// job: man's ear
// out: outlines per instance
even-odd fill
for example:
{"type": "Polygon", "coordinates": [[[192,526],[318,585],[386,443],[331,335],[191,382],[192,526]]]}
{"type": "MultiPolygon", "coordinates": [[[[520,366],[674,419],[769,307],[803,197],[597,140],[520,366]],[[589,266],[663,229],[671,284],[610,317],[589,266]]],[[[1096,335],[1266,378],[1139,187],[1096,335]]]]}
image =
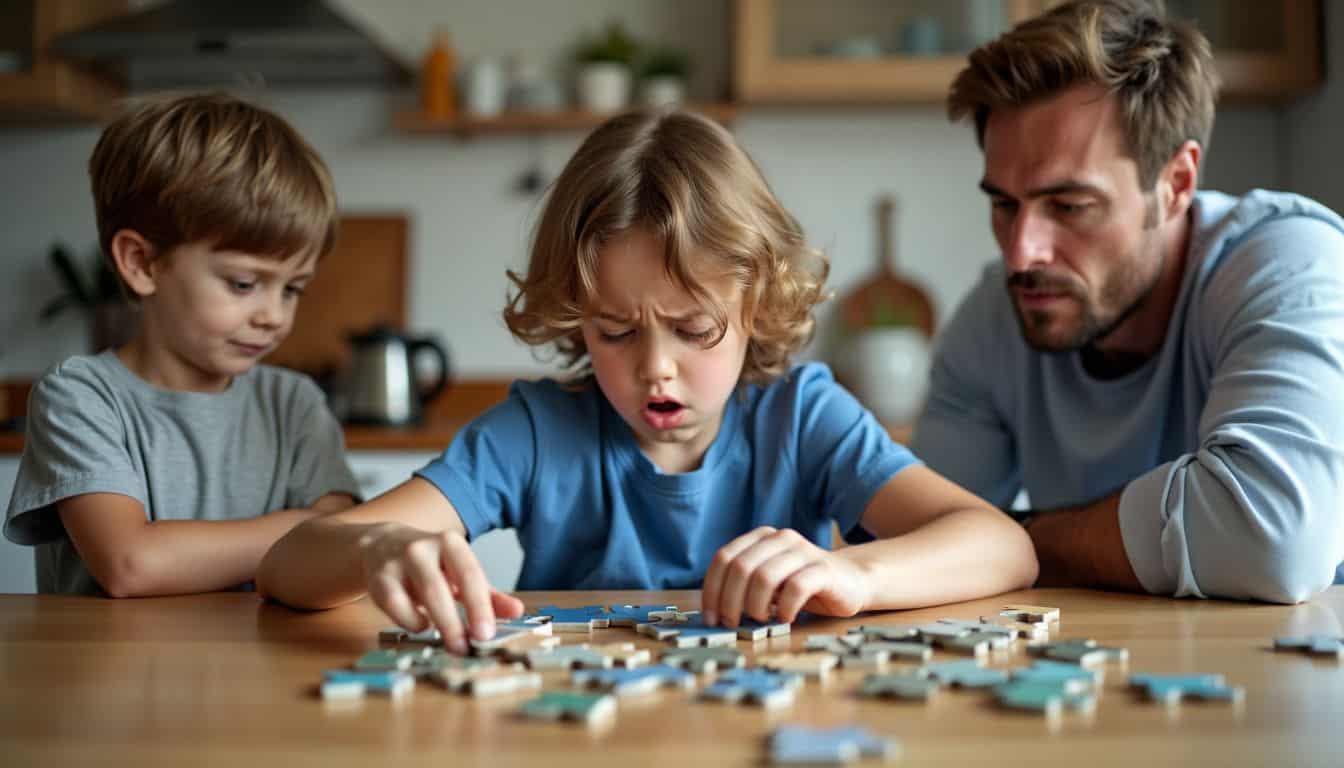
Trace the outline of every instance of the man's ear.
{"type": "Polygon", "coordinates": [[[110,242],[110,256],[119,276],[136,297],[141,299],[155,294],[158,269],[158,254],[154,246],[136,231],[129,229],[117,230],[110,242]]]}
{"type": "Polygon", "coordinates": [[[1188,140],[1181,145],[1163,169],[1159,184],[1159,199],[1163,217],[1168,220],[1184,216],[1188,210],[1198,186],[1199,167],[1202,159],[1202,149],[1197,141],[1188,140]]]}

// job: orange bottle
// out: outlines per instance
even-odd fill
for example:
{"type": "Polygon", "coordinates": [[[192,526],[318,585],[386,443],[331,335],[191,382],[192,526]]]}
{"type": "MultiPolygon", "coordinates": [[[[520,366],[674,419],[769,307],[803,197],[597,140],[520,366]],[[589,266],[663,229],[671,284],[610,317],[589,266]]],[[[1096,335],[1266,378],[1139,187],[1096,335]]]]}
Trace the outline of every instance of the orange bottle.
{"type": "Polygon", "coordinates": [[[442,119],[453,116],[456,110],[455,59],[445,30],[438,29],[430,49],[424,60],[421,87],[422,108],[429,117],[442,119]]]}

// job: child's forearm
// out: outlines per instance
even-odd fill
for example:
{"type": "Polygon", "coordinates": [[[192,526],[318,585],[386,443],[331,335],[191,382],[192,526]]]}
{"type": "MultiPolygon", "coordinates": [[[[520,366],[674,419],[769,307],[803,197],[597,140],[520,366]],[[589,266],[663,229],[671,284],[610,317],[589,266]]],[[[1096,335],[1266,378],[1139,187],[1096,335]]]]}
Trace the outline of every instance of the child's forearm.
{"type": "Polygon", "coordinates": [[[265,555],[257,571],[256,582],[257,591],[263,596],[296,608],[323,609],[343,604],[362,597],[367,590],[360,553],[360,540],[373,528],[381,524],[356,523],[324,517],[311,520],[295,528],[276,542],[265,555]]]}
{"type": "Polygon", "coordinates": [[[273,543],[295,526],[313,515],[312,511],[304,509],[279,510],[251,519],[220,521],[185,520],[159,521],[147,524],[136,536],[133,550],[124,560],[125,565],[102,587],[113,597],[142,597],[207,592],[227,589],[252,580],[264,555],[273,543]]]}
{"type": "Polygon", "coordinates": [[[982,509],[964,509],[944,515],[907,534],[842,549],[835,555],[849,559],[863,569],[869,583],[869,603],[863,610],[896,610],[971,600],[1031,586],[1037,577],[1037,563],[1033,546],[1025,531],[1012,520],[996,510],[982,509]]]}

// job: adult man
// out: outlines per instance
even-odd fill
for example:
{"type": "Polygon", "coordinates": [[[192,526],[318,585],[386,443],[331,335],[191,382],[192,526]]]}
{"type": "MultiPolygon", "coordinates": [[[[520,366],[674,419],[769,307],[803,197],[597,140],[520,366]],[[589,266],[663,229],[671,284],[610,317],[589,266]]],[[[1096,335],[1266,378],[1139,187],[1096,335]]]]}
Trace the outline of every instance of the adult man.
{"type": "Polygon", "coordinates": [[[989,267],[942,334],[934,364],[929,401],[917,424],[913,448],[933,468],[1003,507],[1025,488],[1034,509],[1025,522],[1038,552],[1042,583],[1287,602],[1303,601],[1344,575],[1344,220],[1316,203],[1297,196],[1257,191],[1241,198],[1195,190],[1212,123],[1217,84],[1208,43],[1198,32],[1135,0],[1080,0],[1037,17],[974,52],[949,92],[949,115],[973,118],[985,159],[982,179],[1002,261],[989,267]]]}

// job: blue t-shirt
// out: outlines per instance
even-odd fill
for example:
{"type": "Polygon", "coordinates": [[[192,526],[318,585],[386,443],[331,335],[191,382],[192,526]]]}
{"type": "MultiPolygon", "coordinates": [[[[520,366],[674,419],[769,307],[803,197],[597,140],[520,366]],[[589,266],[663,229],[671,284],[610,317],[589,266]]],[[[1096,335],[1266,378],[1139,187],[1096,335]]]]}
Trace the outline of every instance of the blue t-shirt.
{"type": "Polygon", "coordinates": [[[845,533],[856,527],[873,495],[897,472],[917,462],[847,391],[835,383],[827,366],[813,363],[800,366],[766,386],[744,385],[728,402],[719,432],[696,471],[666,475],[640,451],[634,434],[593,383],[575,392],[551,380],[514,383],[508,398],[460,431],[446,452],[417,473],[438,487],[458,511],[471,539],[495,528],[516,528],[525,554],[518,589],[698,589],[715,552],[730,540],[758,526],[791,527],[822,547],[829,546],[832,519],[845,533]]]}

